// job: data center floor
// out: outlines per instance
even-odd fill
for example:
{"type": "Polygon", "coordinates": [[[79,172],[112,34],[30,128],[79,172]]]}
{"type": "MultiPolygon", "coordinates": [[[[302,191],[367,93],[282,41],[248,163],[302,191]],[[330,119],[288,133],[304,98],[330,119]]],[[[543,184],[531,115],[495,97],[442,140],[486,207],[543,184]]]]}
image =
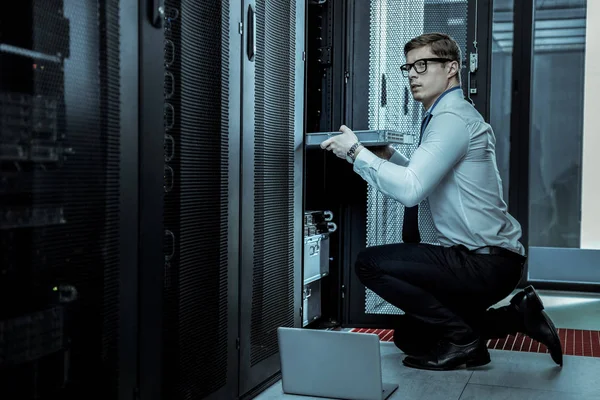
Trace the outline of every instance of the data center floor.
{"type": "MultiPolygon", "coordinates": [[[[442,400],[487,399],[509,399],[588,400],[600,398],[600,357],[565,356],[563,368],[556,366],[548,354],[499,350],[490,350],[492,362],[486,366],[475,369],[440,372],[417,370],[405,367],[401,362],[404,355],[391,342],[381,342],[383,382],[398,383],[399,387],[389,399],[438,399],[442,400]]],[[[600,296],[596,295],[538,291],[543,299],[546,310],[558,328],[593,330],[600,330],[600,296]]],[[[283,395],[280,380],[256,398],[260,400],[272,400],[289,398],[312,399],[312,397],[283,395]]]]}

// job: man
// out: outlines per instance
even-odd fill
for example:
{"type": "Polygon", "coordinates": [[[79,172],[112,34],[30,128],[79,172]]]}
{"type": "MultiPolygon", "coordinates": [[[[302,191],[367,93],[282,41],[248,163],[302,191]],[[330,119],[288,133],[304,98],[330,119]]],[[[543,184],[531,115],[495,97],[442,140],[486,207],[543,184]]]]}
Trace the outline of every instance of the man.
{"type": "Polygon", "coordinates": [[[501,338],[521,332],[546,345],[556,363],[562,366],[562,349],[555,327],[543,310],[543,304],[533,289],[529,287],[515,295],[508,306],[497,309],[488,309],[512,292],[520,280],[526,260],[524,246],[519,242],[522,227],[508,212],[502,197],[502,185],[496,163],[494,132],[473,106],[464,99],[460,84],[461,54],[457,43],[447,35],[434,33],[421,35],[407,43],[404,50],[407,63],[400,67],[409,82],[413,98],[424,105],[425,115],[421,128],[420,144],[410,160],[391,148],[371,152],[359,143],[355,134],[346,126],[341,127],[341,134],[324,141],[320,146],[353,163],[353,170],[382,193],[405,205],[403,243],[369,247],[359,254],[355,268],[361,282],[385,300],[404,311],[405,315],[398,318],[394,340],[397,346],[407,355],[403,362],[410,367],[437,370],[451,369],[464,365],[471,367],[485,365],[491,361],[485,342],[491,338],[501,338]],[[419,203],[428,198],[440,246],[420,243],[417,221],[419,203]]]}

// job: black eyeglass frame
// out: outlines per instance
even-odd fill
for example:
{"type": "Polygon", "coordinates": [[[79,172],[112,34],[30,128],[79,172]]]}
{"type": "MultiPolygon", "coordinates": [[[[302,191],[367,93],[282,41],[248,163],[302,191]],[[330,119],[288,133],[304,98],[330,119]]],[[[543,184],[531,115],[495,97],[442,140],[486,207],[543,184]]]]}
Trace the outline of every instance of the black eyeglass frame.
{"type": "Polygon", "coordinates": [[[418,74],[422,74],[426,72],[428,67],[428,62],[438,62],[443,63],[455,61],[447,58],[426,58],[417,60],[413,63],[409,63],[403,64],[400,68],[404,77],[408,77],[413,67],[418,74]],[[424,68],[421,72],[417,69],[416,64],[420,62],[424,62],[424,68]]]}

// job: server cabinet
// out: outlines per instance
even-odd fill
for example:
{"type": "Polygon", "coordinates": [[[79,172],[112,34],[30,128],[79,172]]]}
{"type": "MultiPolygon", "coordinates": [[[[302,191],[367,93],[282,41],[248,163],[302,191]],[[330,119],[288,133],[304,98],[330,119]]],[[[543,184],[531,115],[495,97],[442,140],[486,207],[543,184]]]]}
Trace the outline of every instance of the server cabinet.
{"type": "Polygon", "coordinates": [[[140,2],[142,57],[142,128],[141,191],[145,206],[141,210],[144,228],[140,247],[144,261],[140,275],[140,397],[144,399],[228,399],[252,393],[259,385],[279,371],[276,329],[280,326],[300,326],[300,267],[302,226],[303,42],[303,2],[259,1],[255,2],[169,0],[140,2]]]}
{"type": "Polygon", "coordinates": [[[222,1],[167,0],[163,2],[141,1],[144,65],[142,120],[145,124],[143,174],[147,210],[142,210],[145,221],[147,240],[141,244],[146,261],[141,279],[141,321],[140,398],[145,399],[228,399],[237,397],[238,353],[236,346],[238,335],[238,293],[239,189],[241,64],[240,6],[234,2],[222,1]]]}
{"type": "Polygon", "coordinates": [[[13,3],[0,17],[0,397],[8,399],[102,398],[129,399],[133,396],[136,382],[136,296],[137,236],[137,1],[26,0],[13,3]]]}
{"type": "Polygon", "coordinates": [[[281,326],[300,327],[301,322],[302,192],[303,173],[304,49],[305,15],[306,2],[302,0],[244,0],[243,5],[243,31],[244,35],[242,58],[243,99],[242,110],[241,204],[240,213],[241,228],[240,323],[240,396],[248,395],[258,386],[279,371],[277,328],[281,326]]]}

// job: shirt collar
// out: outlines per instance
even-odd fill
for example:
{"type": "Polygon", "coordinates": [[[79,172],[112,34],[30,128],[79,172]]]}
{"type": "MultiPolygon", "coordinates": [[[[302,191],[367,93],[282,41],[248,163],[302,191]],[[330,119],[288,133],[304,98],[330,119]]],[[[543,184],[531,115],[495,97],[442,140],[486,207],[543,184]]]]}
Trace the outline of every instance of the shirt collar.
{"type": "Polygon", "coordinates": [[[427,116],[432,113],[435,108],[440,106],[440,104],[444,104],[447,100],[453,98],[457,96],[462,96],[462,90],[461,86],[455,86],[445,91],[439,96],[431,107],[426,111],[425,116],[427,116]]]}

